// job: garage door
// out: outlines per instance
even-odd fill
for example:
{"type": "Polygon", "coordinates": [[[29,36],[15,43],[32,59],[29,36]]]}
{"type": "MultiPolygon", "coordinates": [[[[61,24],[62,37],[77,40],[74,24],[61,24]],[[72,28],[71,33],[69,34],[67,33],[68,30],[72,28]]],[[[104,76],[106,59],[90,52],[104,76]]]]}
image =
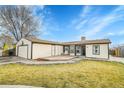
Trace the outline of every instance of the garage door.
{"type": "Polygon", "coordinates": [[[18,49],[18,55],[19,57],[28,58],[28,46],[19,46],[18,49]]]}

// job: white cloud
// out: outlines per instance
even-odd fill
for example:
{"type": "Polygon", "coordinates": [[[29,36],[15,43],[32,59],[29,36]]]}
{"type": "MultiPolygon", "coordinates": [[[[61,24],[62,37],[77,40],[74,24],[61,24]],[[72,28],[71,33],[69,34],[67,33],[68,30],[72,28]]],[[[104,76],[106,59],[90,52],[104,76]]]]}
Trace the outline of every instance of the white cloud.
{"type": "Polygon", "coordinates": [[[88,15],[92,9],[91,6],[85,5],[87,6],[84,6],[82,13],[81,11],[80,17],[84,17],[88,15]]]}
{"type": "Polygon", "coordinates": [[[82,28],[87,22],[87,20],[84,20],[82,21],[76,26],[75,27],[77,30],[82,28]]]}
{"type": "Polygon", "coordinates": [[[121,9],[120,9],[120,6],[119,9],[118,8],[116,10],[112,11],[113,12],[102,18],[101,20],[99,20],[98,24],[95,27],[93,27],[92,30],[85,33],[86,35],[89,35],[89,36],[94,35],[99,32],[102,31],[103,28],[105,28],[106,26],[110,25],[111,23],[119,21],[120,19],[122,19],[122,17],[124,17],[124,14],[118,14],[118,12],[123,9],[124,12],[124,7],[121,7],[121,9]],[[118,10],[118,11],[117,11],[118,10]]]}
{"type": "Polygon", "coordinates": [[[104,36],[123,36],[124,34],[124,30],[116,32],[109,32],[104,36]]]}
{"type": "Polygon", "coordinates": [[[86,24],[86,20],[87,22],[88,20],[84,18],[89,15],[87,14],[90,13],[91,9],[92,9],[91,6],[86,5],[86,6],[83,7],[81,12],[77,18],[73,20],[72,21],[70,26],[69,24],[69,27],[74,26],[75,26],[76,31],[77,30],[81,29],[84,24],[86,24]]]}
{"type": "Polygon", "coordinates": [[[110,32],[106,34],[109,36],[114,36],[116,34],[114,33],[110,32]]]}
{"type": "MultiPolygon", "coordinates": [[[[103,31],[104,28],[112,23],[122,20],[123,20],[124,16],[124,6],[119,6],[113,10],[108,14],[103,16],[99,16],[95,14],[92,14],[92,10],[90,6],[85,6],[84,11],[81,13],[82,17],[78,18],[77,19],[77,23],[75,25],[76,30],[80,31],[81,33],[82,31],[82,34],[88,37],[93,37],[98,33],[102,31],[103,31]],[[89,17],[86,16],[87,14],[91,14],[93,15],[89,17]]],[[[109,35],[113,35],[112,33],[110,34],[109,32],[109,35]]],[[[95,10],[94,11],[94,12],[98,10],[97,9],[95,10]]]]}

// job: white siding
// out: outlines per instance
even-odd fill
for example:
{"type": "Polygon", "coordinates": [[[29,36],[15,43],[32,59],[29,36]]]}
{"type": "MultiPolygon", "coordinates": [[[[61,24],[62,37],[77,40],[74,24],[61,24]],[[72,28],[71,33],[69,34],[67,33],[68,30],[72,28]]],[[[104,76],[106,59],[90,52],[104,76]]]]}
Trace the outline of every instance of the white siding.
{"type": "Polygon", "coordinates": [[[63,52],[63,46],[57,45],[56,46],[56,55],[61,55],[63,52]]]}
{"type": "MultiPolygon", "coordinates": [[[[99,44],[100,46],[100,55],[94,55],[93,52],[93,45],[86,45],[86,57],[100,58],[107,59],[108,59],[108,44],[99,44]]],[[[98,45],[98,44],[97,43],[97,45],[98,45]]]]}
{"type": "Polygon", "coordinates": [[[34,43],[33,46],[33,54],[32,55],[33,59],[37,59],[38,58],[51,56],[52,52],[51,51],[51,45],[45,44],[38,44],[34,43]]]}
{"type": "Polygon", "coordinates": [[[54,45],[44,44],[40,44],[34,43],[33,46],[33,54],[32,55],[33,59],[35,59],[45,57],[54,56],[61,55],[63,52],[63,47],[59,45],[54,45]]]}
{"type": "Polygon", "coordinates": [[[18,56],[25,58],[27,58],[28,54],[28,46],[19,46],[18,49],[18,56]]]}
{"type": "Polygon", "coordinates": [[[0,48],[0,56],[2,56],[3,49],[2,51],[0,48]]]}
{"type": "MultiPolygon", "coordinates": [[[[17,53],[19,52],[18,49],[18,47],[22,45],[22,41],[24,45],[28,45],[28,59],[31,59],[31,41],[26,40],[26,39],[23,38],[16,44],[16,57],[18,54],[17,53]]],[[[26,53],[25,49],[24,51],[23,49],[23,53],[26,53]]]]}
{"type": "Polygon", "coordinates": [[[51,45],[51,56],[55,56],[55,51],[54,53],[55,49],[55,45],[51,45]]]}

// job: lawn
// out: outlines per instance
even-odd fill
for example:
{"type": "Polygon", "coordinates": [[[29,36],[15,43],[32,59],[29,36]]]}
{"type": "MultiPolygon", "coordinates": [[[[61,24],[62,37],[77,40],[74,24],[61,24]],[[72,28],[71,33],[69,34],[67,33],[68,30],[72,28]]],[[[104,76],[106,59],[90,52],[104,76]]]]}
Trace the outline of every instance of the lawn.
{"type": "Polygon", "coordinates": [[[15,64],[1,65],[0,68],[0,85],[26,85],[42,87],[50,87],[48,88],[58,87],[62,88],[65,87],[69,88],[70,87],[80,88],[81,87],[85,88],[90,87],[90,88],[95,87],[116,87],[121,88],[119,87],[124,87],[124,64],[112,62],[92,61],[83,60],[81,62],[73,64],[68,64],[50,65],[33,65],[15,64]]]}

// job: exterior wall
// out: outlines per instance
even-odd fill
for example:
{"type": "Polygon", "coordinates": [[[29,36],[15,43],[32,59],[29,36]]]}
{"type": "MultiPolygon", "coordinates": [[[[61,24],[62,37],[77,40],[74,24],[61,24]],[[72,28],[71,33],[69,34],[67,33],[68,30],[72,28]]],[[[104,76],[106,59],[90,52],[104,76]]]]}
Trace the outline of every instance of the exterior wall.
{"type": "Polygon", "coordinates": [[[75,56],[75,45],[70,45],[70,56],[75,56]]]}
{"type": "MultiPolygon", "coordinates": [[[[16,56],[18,56],[18,48],[19,46],[27,45],[28,47],[28,59],[31,59],[31,41],[25,40],[27,39],[22,38],[16,45],[16,56]],[[23,41],[23,45],[22,44],[23,41]]],[[[23,51],[23,53],[24,55],[26,51],[23,51]]]]}
{"type": "Polygon", "coordinates": [[[96,45],[100,45],[100,54],[98,55],[94,55],[93,52],[93,44],[89,45],[86,45],[86,57],[97,58],[109,59],[108,58],[109,55],[108,54],[109,49],[107,48],[109,48],[108,44],[98,44],[96,45]]]}
{"type": "Polygon", "coordinates": [[[32,59],[35,59],[43,57],[51,56],[52,52],[51,51],[51,45],[44,44],[40,44],[34,43],[32,47],[33,51],[32,49],[32,59]]]}
{"type": "Polygon", "coordinates": [[[18,49],[18,56],[25,58],[28,58],[28,46],[27,45],[25,46],[19,46],[18,49]]]}
{"type": "Polygon", "coordinates": [[[55,56],[60,55],[63,53],[63,46],[58,45],[54,45],[55,47],[55,56]]]}
{"type": "Polygon", "coordinates": [[[3,49],[2,51],[0,48],[0,56],[2,56],[3,49]]]}
{"type": "Polygon", "coordinates": [[[35,59],[45,57],[54,56],[61,55],[63,52],[63,46],[57,45],[44,44],[40,44],[34,43],[32,48],[33,50],[32,55],[32,59],[35,59]]]}

